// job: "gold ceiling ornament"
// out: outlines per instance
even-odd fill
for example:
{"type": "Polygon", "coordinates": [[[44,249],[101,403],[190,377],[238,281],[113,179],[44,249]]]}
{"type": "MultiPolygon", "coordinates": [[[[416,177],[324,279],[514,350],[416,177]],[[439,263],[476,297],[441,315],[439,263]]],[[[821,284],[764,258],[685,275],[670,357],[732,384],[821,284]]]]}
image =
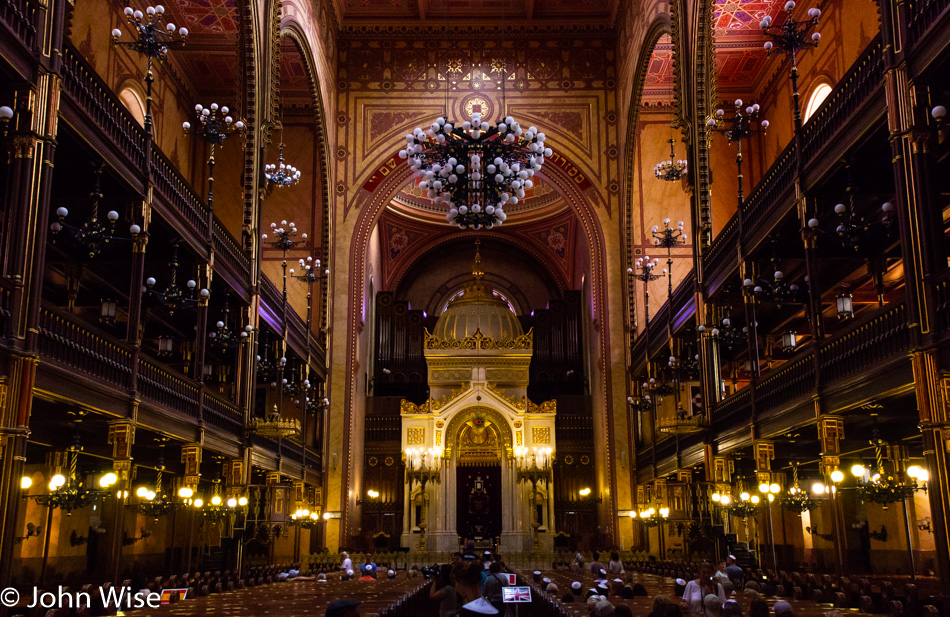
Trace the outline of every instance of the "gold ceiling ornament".
{"type": "Polygon", "coordinates": [[[263,418],[259,417],[253,418],[249,428],[250,432],[262,437],[277,438],[286,438],[299,435],[301,431],[300,423],[297,419],[284,418],[280,417],[276,404],[273,409],[273,413],[267,418],[263,418]]]}
{"type": "Polygon", "coordinates": [[[676,435],[687,435],[701,432],[707,428],[706,418],[702,414],[687,416],[681,409],[672,417],[660,418],[657,425],[657,430],[662,433],[676,435]]]}

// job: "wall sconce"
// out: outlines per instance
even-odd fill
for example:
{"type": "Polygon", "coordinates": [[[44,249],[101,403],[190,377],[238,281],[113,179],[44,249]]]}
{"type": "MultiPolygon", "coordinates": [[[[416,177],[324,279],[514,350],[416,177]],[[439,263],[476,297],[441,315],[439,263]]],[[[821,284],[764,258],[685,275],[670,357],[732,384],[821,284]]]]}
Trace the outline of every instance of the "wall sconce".
{"type": "Polygon", "coordinates": [[[158,353],[159,357],[164,357],[171,356],[174,352],[174,338],[167,336],[160,336],[157,341],[158,353]]]}
{"type": "Polygon", "coordinates": [[[879,531],[869,531],[869,537],[873,540],[881,541],[882,542],[886,542],[888,536],[886,526],[882,525],[881,530],[879,531]]]}
{"type": "Polygon", "coordinates": [[[117,301],[110,299],[105,299],[101,301],[100,314],[100,321],[104,323],[113,324],[115,323],[117,308],[117,301]]]}
{"type": "Polygon", "coordinates": [[[5,137],[11,120],[12,120],[14,113],[13,109],[8,106],[0,106],[0,127],[2,127],[3,135],[5,137]]]}
{"type": "Polygon", "coordinates": [[[784,351],[793,351],[797,346],[798,342],[797,333],[791,332],[787,332],[782,335],[782,347],[784,351]]]}
{"type": "Polygon", "coordinates": [[[591,493],[591,489],[589,488],[584,488],[579,490],[579,495],[582,497],[586,497],[590,495],[591,493]]]}
{"type": "Polygon", "coordinates": [[[843,320],[853,317],[853,301],[852,294],[846,289],[842,289],[838,296],[836,298],[836,305],[838,317],[843,320]]]}
{"type": "Polygon", "coordinates": [[[75,530],[73,530],[70,536],[70,546],[74,547],[79,546],[86,544],[88,540],[88,536],[79,536],[75,530]]]}
{"type": "MultiPolygon", "coordinates": [[[[15,538],[15,543],[19,543],[23,541],[32,537],[38,537],[40,533],[40,527],[39,527],[32,523],[27,523],[27,532],[25,536],[15,538]]],[[[75,534],[75,531],[72,533],[75,534]]]]}
{"type": "Polygon", "coordinates": [[[140,528],[140,536],[136,537],[128,537],[127,533],[123,530],[123,546],[127,546],[132,545],[141,540],[147,539],[151,535],[150,531],[144,528],[140,528]]]}

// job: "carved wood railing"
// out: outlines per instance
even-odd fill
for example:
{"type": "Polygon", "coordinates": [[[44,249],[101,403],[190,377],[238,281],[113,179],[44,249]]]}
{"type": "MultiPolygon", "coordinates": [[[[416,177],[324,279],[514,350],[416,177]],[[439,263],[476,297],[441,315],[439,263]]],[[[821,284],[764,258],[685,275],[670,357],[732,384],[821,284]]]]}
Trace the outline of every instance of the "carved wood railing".
{"type": "Polygon", "coordinates": [[[232,402],[211,393],[205,390],[203,403],[204,409],[203,419],[207,425],[217,428],[227,433],[241,435],[244,430],[244,414],[240,407],[232,402]]]}
{"type": "Polygon", "coordinates": [[[822,342],[819,351],[820,369],[822,381],[827,384],[845,379],[881,363],[886,360],[906,353],[910,346],[910,335],[907,326],[906,305],[900,304],[888,308],[871,319],[836,337],[822,342]]]}
{"type": "Polygon", "coordinates": [[[60,312],[44,308],[40,314],[40,326],[39,351],[44,360],[51,360],[84,376],[103,381],[123,390],[130,388],[133,356],[131,350],[89,331],[74,321],[72,317],[60,312]]]}
{"type": "Polygon", "coordinates": [[[751,391],[749,387],[745,387],[735,392],[721,401],[715,407],[712,415],[713,421],[713,426],[717,426],[730,425],[739,420],[748,420],[751,416],[751,391]]]}
{"type": "Polygon", "coordinates": [[[104,83],[77,50],[72,45],[66,44],[62,54],[63,66],[63,91],[102,133],[126,158],[128,163],[132,168],[140,170],[145,168],[145,151],[146,135],[108,86],[104,83]]]}
{"type": "Polygon", "coordinates": [[[815,380],[815,366],[814,359],[810,352],[791,361],[766,374],[761,380],[756,383],[756,412],[760,413],[773,409],[785,406],[814,392],[815,380]]]}
{"type": "Polygon", "coordinates": [[[199,418],[199,388],[198,384],[174,372],[147,360],[141,360],[139,370],[138,389],[143,399],[151,401],[189,417],[199,418]]]}
{"type": "Polygon", "coordinates": [[[12,40],[18,42],[28,50],[32,50],[36,36],[36,4],[30,0],[5,0],[0,6],[0,20],[13,34],[12,40]]]}
{"type": "Polygon", "coordinates": [[[217,219],[215,219],[212,232],[213,245],[216,255],[216,259],[223,261],[246,281],[250,280],[250,262],[246,254],[239,243],[222,225],[217,219]]]}
{"type": "MultiPolygon", "coordinates": [[[[793,141],[786,147],[743,203],[741,210],[728,221],[703,256],[706,285],[715,285],[731,272],[739,268],[735,253],[737,244],[742,241],[749,247],[762,239],[771,227],[770,219],[775,221],[791,212],[794,206],[792,195],[797,166],[796,148],[793,141]],[[739,237],[739,217],[741,213],[744,238],[739,237]]],[[[838,136],[846,125],[855,121],[872,122],[874,118],[862,119],[857,112],[871,100],[882,96],[884,60],[881,39],[879,34],[867,47],[818,110],[803,127],[803,149],[806,165],[812,165],[838,136]]],[[[658,323],[650,328],[650,353],[665,347],[663,327],[658,323]]],[[[642,358],[641,335],[633,344],[632,360],[636,369],[642,358]]],[[[654,313],[659,317],[665,314],[665,306],[654,313]]],[[[930,0],[934,2],[950,2],[950,0],[930,0]]]]}
{"type": "Polygon", "coordinates": [[[950,7],[950,0],[918,0],[916,1],[907,3],[908,11],[907,20],[908,18],[907,38],[908,45],[912,47],[922,38],[924,33],[932,26],[938,22],[938,18],[950,7]]]}
{"type": "Polygon", "coordinates": [[[158,149],[153,147],[152,154],[152,161],[153,181],[157,192],[172,209],[177,214],[185,221],[188,227],[194,230],[196,235],[202,238],[207,237],[208,227],[208,219],[207,210],[201,199],[182,176],[177,172],[171,162],[158,149]]]}

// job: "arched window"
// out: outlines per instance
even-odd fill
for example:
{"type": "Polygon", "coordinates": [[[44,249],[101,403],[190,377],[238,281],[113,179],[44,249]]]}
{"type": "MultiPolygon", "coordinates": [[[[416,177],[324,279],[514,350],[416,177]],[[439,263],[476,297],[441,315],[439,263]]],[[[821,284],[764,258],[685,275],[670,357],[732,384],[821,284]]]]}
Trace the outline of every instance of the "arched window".
{"type": "Polygon", "coordinates": [[[826,83],[822,83],[813,89],[804,112],[803,119],[806,122],[821,105],[827,97],[832,91],[832,87],[826,83]]]}
{"type": "Polygon", "coordinates": [[[128,84],[123,87],[119,93],[119,99],[131,113],[137,122],[144,127],[145,109],[144,96],[134,85],[128,84]]]}
{"type": "MultiPolygon", "coordinates": [[[[451,295],[443,302],[439,311],[439,315],[445,312],[451,302],[463,295],[465,291],[464,288],[457,291],[451,295]]],[[[497,297],[507,304],[510,310],[517,315],[517,313],[511,301],[504,295],[494,288],[491,292],[493,296],[497,297]]]]}

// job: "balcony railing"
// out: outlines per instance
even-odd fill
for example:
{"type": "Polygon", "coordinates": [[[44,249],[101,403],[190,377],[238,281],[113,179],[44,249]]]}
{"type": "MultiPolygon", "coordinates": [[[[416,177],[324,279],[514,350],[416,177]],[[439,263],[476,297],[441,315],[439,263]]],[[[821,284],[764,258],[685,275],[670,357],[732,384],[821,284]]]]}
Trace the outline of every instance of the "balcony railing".
{"type": "Polygon", "coordinates": [[[950,0],[918,0],[914,2],[907,3],[908,11],[908,20],[907,37],[909,46],[913,46],[921,39],[923,35],[929,28],[937,23],[940,15],[950,7],[950,0]]]}
{"type": "Polygon", "coordinates": [[[906,306],[901,304],[887,309],[870,320],[841,335],[823,342],[820,347],[820,368],[822,380],[826,384],[845,379],[881,363],[886,360],[906,353],[910,345],[910,335],[907,327],[906,306]]]}
{"type": "Polygon", "coordinates": [[[27,49],[32,50],[36,35],[36,4],[30,0],[6,0],[0,7],[0,21],[14,34],[14,40],[18,41],[27,49]]]}
{"type": "Polygon", "coordinates": [[[216,254],[216,258],[224,262],[239,275],[245,281],[249,280],[250,274],[250,263],[246,254],[240,244],[221,224],[218,220],[215,219],[213,227],[213,247],[216,254]]]}
{"type": "MultiPolygon", "coordinates": [[[[728,221],[703,256],[707,292],[714,291],[725,277],[738,268],[735,252],[737,244],[741,241],[749,248],[773,227],[775,221],[793,210],[793,190],[797,167],[797,152],[793,141],[787,146],[744,202],[741,210],[728,221]],[[744,238],[739,236],[739,217],[741,213],[744,238]]],[[[803,127],[803,146],[804,156],[809,165],[814,164],[849,123],[875,121],[872,117],[866,118],[857,112],[882,91],[884,60],[881,38],[879,34],[869,45],[818,110],[803,127]]],[[[654,354],[665,346],[665,319],[668,309],[665,305],[655,312],[656,317],[650,328],[650,353],[654,354]]],[[[674,315],[680,323],[683,319],[679,297],[684,297],[693,291],[681,285],[674,295],[674,315]]],[[[642,335],[633,344],[634,370],[642,360],[642,335]]],[[[950,2],[950,0],[930,0],[934,2],[950,2]]]]}
{"type": "MultiPolygon", "coordinates": [[[[48,307],[41,310],[39,348],[42,362],[56,365],[69,374],[106,383],[122,393],[132,396],[132,370],[135,357],[132,348],[121,342],[110,340],[106,335],[95,332],[71,315],[56,308],[48,307]]],[[[137,392],[142,401],[176,413],[190,420],[199,418],[199,383],[168,368],[153,359],[139,357],[137,392]]],[[[204,408],[203,417],[208,425],[228,435],[244,437],[244,414],[240,406],[205,390],[202,403],[204,408]]],[[[0,299],[5,288],[0,285],[0,299]]]]}
{"type": "Polygon", "coordinates": [[[63,91],[87,117],[126,159],[128,166],[140,170],[145,168],[145,151],[146,135],[108,86],[104,83],[81,55],[72,45],[66,44],[62,54],[63,65],[63,91]]]}
{"type": "Polygon", "coordinates": [[[52,360],[82,375],[103,381],[123,390],[130,388],[133,354],[130,350],[89,331],[73,321],[69,316],[43,308],[40,315],[40,329],[39,350],[44,359],[52,360]]]}
{"type": "Polygon", "coordinates": [[[186,222],[188,227],[194,230],[196,235],[203,238],[207,236],[208,221],[207,210],[201,199],[178,172],[167,158],[156,147],[152,152],[152,161],[153,179],[157,192],[171,208],[177,214],[186,222]]]}
{"type": "MultiPolygon", "coordinates": [[[[824,388],[830,389],[856,375],[905,355],[910,347],[910,338],[906,322],[906,305],[900,304],[887,308],[863,322],[857,322],[851,329],[821,343],[818,349],[820,374],[824,388]]],[[[787,407],[792,403],[812,395],[815,390],[815,364],[812,350],[765,374],[755,385],[756,415],[762,415],[787,407]]],[[[725,426],[751,417],[751,390],[747,386],[723,400],[715,407],[713,417],[715,426],[725,426]]]]}

